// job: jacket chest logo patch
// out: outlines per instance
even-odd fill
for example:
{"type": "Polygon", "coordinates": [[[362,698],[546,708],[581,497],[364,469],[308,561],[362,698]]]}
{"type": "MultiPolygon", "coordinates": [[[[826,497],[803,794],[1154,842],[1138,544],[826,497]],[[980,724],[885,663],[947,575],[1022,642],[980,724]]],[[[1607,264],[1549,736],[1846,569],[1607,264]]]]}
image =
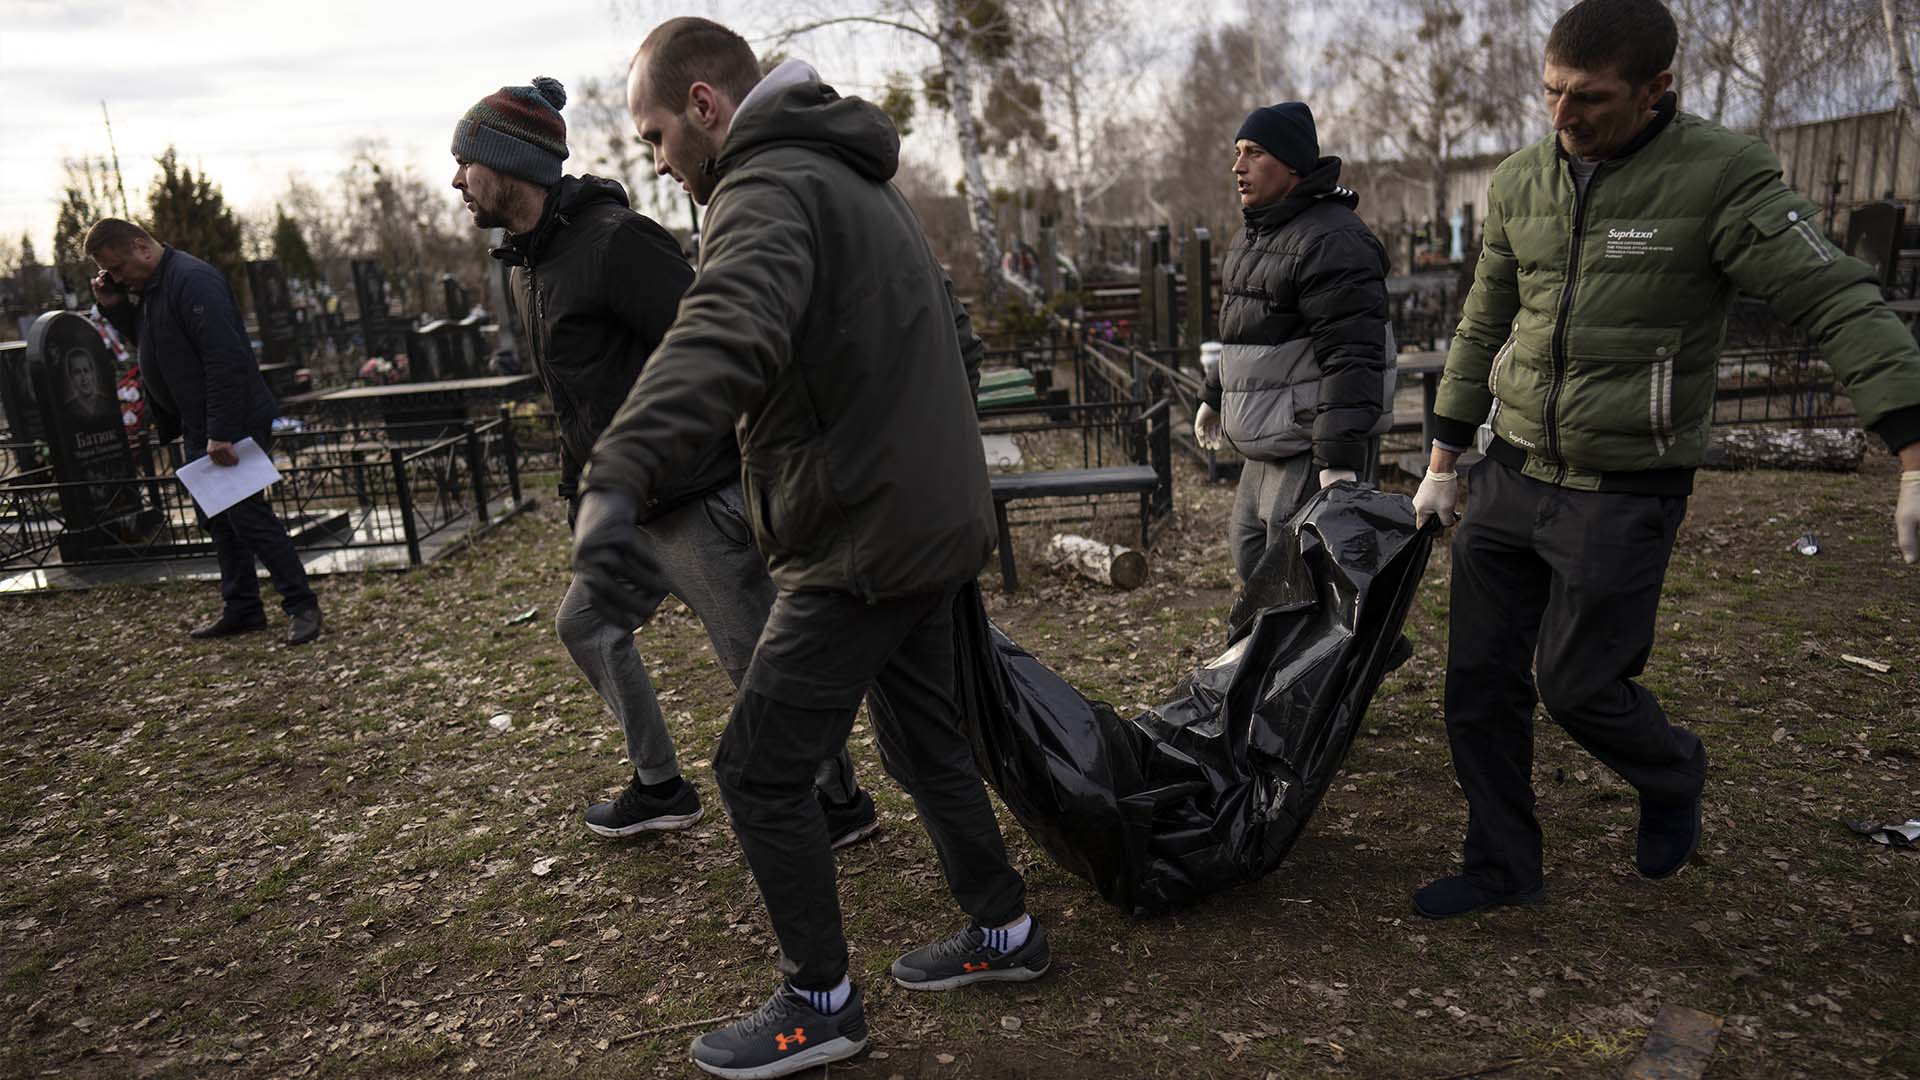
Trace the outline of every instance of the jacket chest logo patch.
{"type": "Polygon", "coordinates": [[[1661,243],[1659,239],[1660,228],[1637,229],[1629,228],[1611,228],[1607,231],[1604,258],[1608,260],[1634,258],[1639,258],[1658,253],[1671,253],[1674,249],[1671,244],[1661,243]]]}

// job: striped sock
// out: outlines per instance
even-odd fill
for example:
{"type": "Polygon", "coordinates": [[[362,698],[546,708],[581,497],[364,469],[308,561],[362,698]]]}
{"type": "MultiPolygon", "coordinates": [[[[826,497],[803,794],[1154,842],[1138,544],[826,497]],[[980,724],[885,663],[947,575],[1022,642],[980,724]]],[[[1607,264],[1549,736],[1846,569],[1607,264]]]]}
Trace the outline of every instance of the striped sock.
{"type": "Polygon", "coordinates": [[[789,984],[789,990],[801,997],[817,1012],[824,1015],[832,1015],[845,1005],[850,995],[852,987],[849,979],[843,976],[842,980],[833,988],[826,990],[804,990],[789,984]]]}
{"type": "Polygon", "coordinates": [[[1018,922],[1005,929],[992,929],[982,928],[985,947],[997,955],[1003,955],[1023,947],[1027,940],[1032,926],[1030,917],[1024,914],[1018,922]]]}

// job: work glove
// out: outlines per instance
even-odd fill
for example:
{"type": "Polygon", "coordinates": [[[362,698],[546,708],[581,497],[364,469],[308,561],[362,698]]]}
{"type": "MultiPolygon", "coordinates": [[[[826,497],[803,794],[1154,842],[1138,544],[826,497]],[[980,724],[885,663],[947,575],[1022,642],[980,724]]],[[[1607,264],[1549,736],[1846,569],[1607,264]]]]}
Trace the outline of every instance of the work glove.
{"type": "Polygon", "coordinates": [[[1905,562],[1909,564],[1920,562],[1920,470],[1902,472],[1895,513],[1896,537],[1905,562]]]}
{"type": "Polygon", "coordinates": [[[1349,469],[1330,469],[1320,469],[1319,476],[1320,487],[1325,488],[1342,481],[1354,482],[1358,480],[1357,472],[1349,469]]]}
{"type": "Polygon", "coordinates": [[[1457,521],[1458,491],[1457,472],[1435,473],[1428,469],[1413,500],[1416,516],[1416,527],[1424,527],[1429,518],[1436,518],[1443,527],[1451,526],[1457,521]]]}
{"type": "Polygon", "coordinates": [[[1221,427],[1219,415],[1210,405],[1202,403],[1194,417],[1194,430],[1196,442],[1202,449],[1216,451],[1221,448],[1221,427]]]}
{"type": "Polygon", "coordinates": [[[566,519],[571,535],[575,529],[579,508],[579,496],[566,496],[566,519]]]}
{"type": "Polygon", "coordinates": [[[586,589],[589,601],[600,616],[609,623],[636,625],[648,618],[650,597],[641,583],[649,570],[640,533],[635,527],[636,503],[631,497],[619,492],[597,490],[584,493],[574,502],[575,516],[572,563],[576,576],[586,589]]]}

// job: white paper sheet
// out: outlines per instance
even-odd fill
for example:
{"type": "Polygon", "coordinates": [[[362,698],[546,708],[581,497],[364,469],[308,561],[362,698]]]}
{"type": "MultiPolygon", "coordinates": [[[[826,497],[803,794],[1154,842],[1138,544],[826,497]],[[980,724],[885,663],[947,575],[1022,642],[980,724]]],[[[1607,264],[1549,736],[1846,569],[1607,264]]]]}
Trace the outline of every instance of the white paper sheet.
{"type": "Polygon", "coordinates": [[[239,462],[233,466],[221,466],[204,456],[188,463],[177,470],[176,474],[194,497],[204,514],[210,517],[218,514],[278,481],[281,475],[267,454],[249,437],[233,445],[239,462]]]}

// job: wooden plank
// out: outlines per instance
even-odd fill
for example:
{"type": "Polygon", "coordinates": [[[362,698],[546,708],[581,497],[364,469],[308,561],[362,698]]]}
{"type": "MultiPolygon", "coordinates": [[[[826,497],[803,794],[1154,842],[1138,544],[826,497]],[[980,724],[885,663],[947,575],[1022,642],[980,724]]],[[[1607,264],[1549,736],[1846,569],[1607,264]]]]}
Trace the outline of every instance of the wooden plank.
{"type": "Polygon", "coordinates": [[[1724,1021],[1721,1017],[1682,1006],[1663,1006],[1639,1054],[1630,1065],[1624,1080],[1699,1080],[1711,1062],[1715,1046],[1724,1021]]]}

